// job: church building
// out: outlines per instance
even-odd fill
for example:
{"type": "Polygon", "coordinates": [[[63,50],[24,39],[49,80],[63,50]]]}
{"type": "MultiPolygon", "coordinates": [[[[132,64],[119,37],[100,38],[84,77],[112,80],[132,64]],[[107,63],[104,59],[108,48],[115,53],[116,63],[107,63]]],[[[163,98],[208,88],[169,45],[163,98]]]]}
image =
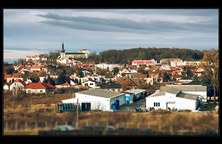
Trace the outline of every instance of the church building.
{"type": "Polygon", "coordinates": [[[65,52],[64,45],[64,43],[62,43],[62,49],[59,57],[57,58],[61,60],[68,58],[66,59],[71,59],[84,58],[88,58],[89,52],[87,49],[82,49],[78,52],[65,52]]]}

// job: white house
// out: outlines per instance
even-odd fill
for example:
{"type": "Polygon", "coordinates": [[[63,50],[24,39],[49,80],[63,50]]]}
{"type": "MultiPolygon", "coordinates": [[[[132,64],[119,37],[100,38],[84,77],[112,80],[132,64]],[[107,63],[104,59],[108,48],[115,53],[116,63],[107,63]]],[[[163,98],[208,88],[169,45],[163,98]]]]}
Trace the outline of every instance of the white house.
{"type": "Polygon", "coordinates": [[[112,111],[113,105],[116,104],[120,106],[124,104],[125,104],[125,95],[124,93],[114,92],[108,90],[96,89],[90,89],[92,90],[87,90],[75,93],[75,98],[68,99],[64,100],[62,100],[62,103],[74,103],[76,104],[78,99],[78,103],[80,106],[80,110],[82,111],[99,110],[108,111],[112,111]]]}
{"type": "Polygon", "coordinates": [[[89,80],[85,82],[82,82],[82,85],[85,86],[89,86],[91,88],[100,88],[97,84],[97,82],[90,80],[89,80]]]}
{"type": "Polygon", "coordinates": [[[16,90],[21,90],[25,87],[26,83],[23,81],[19,80],[16,80],[10,85],[9,89],[11,90],[18,89],[16,90]]]}
{"type": "Polygon", "coordinates": [[[31,83],[27,84],[24,88],[26,92],[26,93],[30,93],[41,94],[49,93],[53,92],[56,87],[50,84],[44,83],[31,83]]]}
{"type": "Polygon", "coordinates": [[[183,93],[182,90],[172,87],[168,87],[161,91],[159,90],[157,91],[153,94],[147,97],[146,98],[146,109],[152,108],[157,109],[164,109],[166,110],[176,108],[174,109],[180,110],[187,109],[192,110],[196,110],[199,104],[198,95],[190,94],[183,93]]]}

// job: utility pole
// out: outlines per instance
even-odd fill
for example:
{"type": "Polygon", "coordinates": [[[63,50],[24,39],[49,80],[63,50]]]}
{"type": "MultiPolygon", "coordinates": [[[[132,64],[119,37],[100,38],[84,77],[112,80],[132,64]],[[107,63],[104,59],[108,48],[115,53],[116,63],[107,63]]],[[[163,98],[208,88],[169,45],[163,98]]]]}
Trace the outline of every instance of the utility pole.
{"type": "Polygon", "coordinates": [[[79,118],[78,114],[79,108],[78,97],[77,99],[77,107],[76,120],[76,127],[78,130],[79,126],[79,118]]]}

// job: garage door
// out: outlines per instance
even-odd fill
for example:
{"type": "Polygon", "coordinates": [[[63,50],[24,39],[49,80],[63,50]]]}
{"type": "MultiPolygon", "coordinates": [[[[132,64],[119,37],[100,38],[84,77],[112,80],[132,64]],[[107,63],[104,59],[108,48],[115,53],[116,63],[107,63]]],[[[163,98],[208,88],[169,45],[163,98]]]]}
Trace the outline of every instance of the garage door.
{"type": "Polygon", "coordinates": [[[175,102],[167,102],[166,105],[166,109],[171,108],[169,109],[176,108],[175,106],[175,102]]]}
{"type": "Polygon", "coordinates": [[[82,103],[81,108],[82,111],[90,111],[91,109],[91,103],[82,103]]]}

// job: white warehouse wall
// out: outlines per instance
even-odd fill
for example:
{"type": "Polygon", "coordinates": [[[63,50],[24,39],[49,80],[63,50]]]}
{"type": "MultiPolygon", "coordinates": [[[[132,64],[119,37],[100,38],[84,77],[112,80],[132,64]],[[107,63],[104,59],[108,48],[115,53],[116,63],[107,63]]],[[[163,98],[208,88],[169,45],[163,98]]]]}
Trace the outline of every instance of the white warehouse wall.
{"type": "Polygon", "coordinates": [[[150,97],[146,97],[146,108],[148,109],[149,107],[153,107],[156,109],[166,109],[166,103],[169,102],[175,102],[175,108],[180,109],[186,109],[195,110],[197,106],[196,100],[192,100],[188,99],[169,96],[164,95],[162,96],[150,97]],[[160,107],[154,107],[154,101],[155,102],[160,102],[160,107]]]}

